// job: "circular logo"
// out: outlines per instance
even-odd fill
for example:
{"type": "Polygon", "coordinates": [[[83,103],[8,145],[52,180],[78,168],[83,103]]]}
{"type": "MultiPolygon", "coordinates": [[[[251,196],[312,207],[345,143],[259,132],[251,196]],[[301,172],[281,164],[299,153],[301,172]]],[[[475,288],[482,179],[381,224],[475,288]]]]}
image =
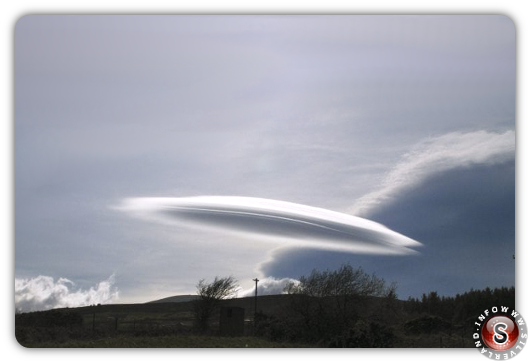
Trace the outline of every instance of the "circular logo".
{"type": "Polygon", "coordinates": [[[509,317],[502,315],[495,315],[491,317],[483,324],[481,333],[484,344],[490,348],[499,351],[510,349],[516,344],[519,336],[519,330],[515,322],[509,317]]]}
{"type": "Polygon", "coordinates": [[[525,321],[520,314],[514,310],[504,306],[498,307],[495,306],[490,309],[483,312],[475,322],[475,332],[473,335],[474,342],[480,353],[491,359],[498,360],[506,360],[516,356],[520,352],[526,344],[527,335],[525,321]]]}

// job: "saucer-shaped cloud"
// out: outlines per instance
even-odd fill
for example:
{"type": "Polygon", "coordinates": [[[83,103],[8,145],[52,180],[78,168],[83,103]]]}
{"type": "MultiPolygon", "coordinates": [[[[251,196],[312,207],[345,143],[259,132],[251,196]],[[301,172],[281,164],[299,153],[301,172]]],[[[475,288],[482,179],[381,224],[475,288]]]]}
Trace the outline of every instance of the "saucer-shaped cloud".
{"type": "Polygon", "coordinates": [[[294,245],[359,253],[400,254],[408,254],[416,252],[410,248],[420,246],[421,244],[382,225],[366,219],[315,207],[274,200],[244,197],[222,196],[202,196],[182,198],[132,198],[124,200],[119,209],[141,217],[163,222],[188,226],[194,225],[206,228],[245,234],[249,237],[260,239],[271,239],[284,245],[294,245]]]}

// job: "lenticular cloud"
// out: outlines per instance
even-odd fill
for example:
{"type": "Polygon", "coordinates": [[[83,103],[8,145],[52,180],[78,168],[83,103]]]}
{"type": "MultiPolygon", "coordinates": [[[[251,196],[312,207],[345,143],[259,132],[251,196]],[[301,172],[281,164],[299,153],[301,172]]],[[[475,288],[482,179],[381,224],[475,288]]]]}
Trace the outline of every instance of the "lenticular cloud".
{"type": "Polygon", "coordinates": [[[244,197],[218,196],[203,196],[183,198],[132,198],[124,200],[119,209],[140,217],[162,222],[176,224],[183,226],[198,226],[224,232],[244,234],[250,238],[272,240],[285,246],[299,246],[357,253],[406,254],[414,253],[411,247],[422,246],[419,242],[393,231],[382,225],[366,219],[315,207],[274,200],[244,197]]]}

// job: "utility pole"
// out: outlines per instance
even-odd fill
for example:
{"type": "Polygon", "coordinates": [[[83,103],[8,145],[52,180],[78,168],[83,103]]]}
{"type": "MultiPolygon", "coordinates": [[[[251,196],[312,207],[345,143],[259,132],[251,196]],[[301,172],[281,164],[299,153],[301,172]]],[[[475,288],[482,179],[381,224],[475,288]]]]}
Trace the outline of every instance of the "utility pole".
{"type": "Polygon", "coordinates": [[[254,310],[254,328],[256,328],[256,324],[257,310],[257,301],[258,287],[258,283],[259,279],[257,278],[256,278],[252,280],[255,281],[255,293],[254,310]]]}

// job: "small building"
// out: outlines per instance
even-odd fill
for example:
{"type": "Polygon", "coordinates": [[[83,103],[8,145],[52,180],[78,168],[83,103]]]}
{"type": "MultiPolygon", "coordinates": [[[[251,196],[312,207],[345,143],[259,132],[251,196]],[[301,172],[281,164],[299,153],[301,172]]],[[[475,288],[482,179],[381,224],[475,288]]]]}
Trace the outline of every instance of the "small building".
{"type": "Polygon", "coordinates": [[[240,336],[244,334],[244,325],[245,309],[240,307],[234,307],[224,306],[220,308],[219,332],[221,336],[240,336]]]}

